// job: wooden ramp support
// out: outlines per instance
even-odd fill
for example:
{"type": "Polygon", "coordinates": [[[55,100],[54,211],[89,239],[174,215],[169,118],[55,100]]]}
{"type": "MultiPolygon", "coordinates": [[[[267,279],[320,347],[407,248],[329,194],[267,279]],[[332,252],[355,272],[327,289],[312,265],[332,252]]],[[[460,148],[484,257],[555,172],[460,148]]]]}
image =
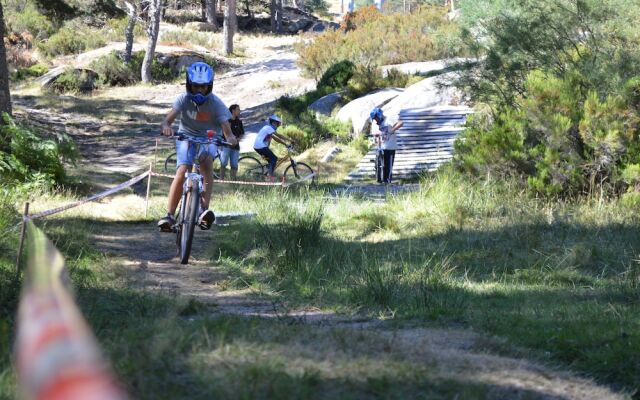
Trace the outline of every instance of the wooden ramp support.
{"type": "MultiPolygon", "coordinates": [[[[405,109],[400,112],[399,119],[404,122],[404,126],[396,132],[398,147],[396,153],[393,171],[393,179],[405,179],[414,177],[425,171],[433,171],[453,157],[453,144],[457,135],[463,130],[462,126],[466,120],[467,115],[473,113],[470,108],[462,106],[443,106],[434,108],[412,109],[405,109]]],[[[353,181],[368,179],[374,179],[374,169],[375,149],[371,149],[359,163],[354,171],[347,176],[346,180],[353,181]]]]}

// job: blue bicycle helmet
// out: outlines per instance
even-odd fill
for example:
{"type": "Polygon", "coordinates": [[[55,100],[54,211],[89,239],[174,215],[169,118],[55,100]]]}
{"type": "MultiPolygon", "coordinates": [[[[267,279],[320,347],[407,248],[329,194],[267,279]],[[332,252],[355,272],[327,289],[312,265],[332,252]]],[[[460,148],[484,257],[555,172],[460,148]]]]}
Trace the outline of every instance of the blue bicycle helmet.
{"type": "Polygon", "coordinates": [[[207,95],[211,93],[214,77],[214,71],[207,63],[201,62],[195,62],[186,70],[186,90],[193,102],[198,105],[202,105],[207,99],[207,95]],[[194,94],[192,88],[192,84],[201,85],[207,85],[207,89],[204,94],[198,93],[194,94]]]}
{"type": "Polygon", "coordinates": [[[379,123],[384,119],[383,110],[377,107],[370,112],[370,119],[371,121],[375,120],[379,123]]]}

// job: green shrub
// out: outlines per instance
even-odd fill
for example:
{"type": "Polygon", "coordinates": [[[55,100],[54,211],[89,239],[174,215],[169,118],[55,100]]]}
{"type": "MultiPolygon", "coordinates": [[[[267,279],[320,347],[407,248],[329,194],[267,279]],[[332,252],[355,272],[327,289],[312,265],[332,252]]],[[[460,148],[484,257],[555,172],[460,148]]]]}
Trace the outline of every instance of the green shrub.
{"type": "Polygon", "coordinates": [[[91,68],[98,74],[99,78],[100,84],[111,86],[124,86],[136,83],[141,80],[141,75],[140,70],[134,70],[133,66],[138,66],[136,61],[126,65],[116,51],[112,51],[112,52],[95,60],[91,64],[91,68]]]}
{"type": "Polygon", "coordinates": [[[8,8],[5,9],[5,13],[7,28],[7,32],[22,32],[27,31],[37,40],[43,40],[54,34],[57,28],[53,22],[44,15],[40,13],[32,3],[26,2],[23,7],[19,12],[13,12],[8,8]]]}
{"type": "Polygon", "coordinates": [[[442,39],[454,35],[458,35],[458,27],[456,22],[448,20],[444,7],[421,7],[412,14],[402,14],[384,15],[366,8],[357,11],[345,21],[340,31],[327,31],[311,42],[299,42],[294,47],[300,56],[298,62],[305,73],[318,80],[338,60],[347,60],[360,67],[370,70],[381,65],[430,60],[465,54],[465,48],[458,42],[442,39]]]}
{"type": "Polygon", "coordinates": [[[499,108],[493,119],[483,115],[469,120],[467,129],[455,144],[457,165],[464,170],[481,175],[490,174],[501,176],[522,176],[534,191],[549,196],[569,196],[594,193],[620,193],[637,184],[635,164],[640,164],[640,144],[638,138],[640,120],[633,108],[633,97],[612,95],[601,99],[594,90],[581,97],[579,86],[575,85],[576,75],[570,71],[562,79],[540,71],[532,71],[525,81],[526,96],[519,99],[516,107],[504,106],[499,108]]]}
{"type": "Polygon", "coordinates": [[[87,71],[80,71],[70,68],[56,78],[52,83],[48,85],[47,89],[52,92],[57,94],[66,93],[88,93],[95,89],[96,84],[95,75],[87,71]]]}
{"type": "Polygon", "coordinates": [[[163,32],[158,42],[175,45],[191,47],[191,46],[196,45],[204,47],[208,49],[220,48],[221,46],[219,35],[209,32],[185,31],[179,30],[163,32]]]}
{"type": "MultiPolygon", "coordinates": [[[[116,18],[108,20],[105,26],[102,30],[104,36],[106,40],[111,41],[123,41],[126,28],[129,20],[127,16],[124,18],[116,18]]],[[[146,37],[145,27],[145,23],[137,22],[134,27],[134,37],[146,37]]]]}
{"type": "Polygon", "coordinates": [[[12,80],[19,81],[31,78],[38,77],[44,74],[48,71],[48,67],[43,64],[35,64],[29,67],[18,69],[12,76],[12,80]]]}
{"type": "Polygon", "coordinates": [[[349,122],[343,122],[337,119],[333,118],[326,118],[321,121],[325,128],[329,137],[334,138],[339,142],[347,142],[350,140],[352,132],[352,124],[349,122]]]}
{"type": "MultiPolygon", "coordinates": [[[[104,56],[103,56],[92,62],[91,67],[98,75],[100,84],[110,86],[125,86],[134,84],[141,81],[141,70],[145,55],[144,51],[137,52],[132,54],[130,62],[126,65],[118,52],[114,51],[104,56]]],[[[152,79],[156,82],[173,82],[177,77],[182,76],[183,71],[174,71],[168,66],[163,65],[156,58],[152,61],[151,70],[152,79]]]]}
{"type": "Polygon", "coordinates": [[[45,56],[52,57],[70,54],[77,54],[87,50],[103,46],[107,43],[103,37],[95,32],[84,32],[71,28],[66,27],[61,29],[53,35],[46,41],[38,44],[38,48],[45,56]]]}
{"type": "Polygon", "coordinates": [[[334,64],[325,71],[318,83],[318,88],[328,88],[336,90],[340,90],[344,88],[353,75],[355,70],[355,66],[352,61],[343,60],[334,64]]]}
{"type": "Polygon", "coordinates": [[[70,139],[64,134],[51,139],[41,137],[28,128],[15,124],[10,117],[3,114],[4,124],[0,125],[0,142],[10,142],[10,152],[0,152],[0,183],[7,184],[18,182],[35,182],[49,186],[63,182],[65,178],[64,162],[73,162],[77,155],[75,147],[70,139]]]}
{"type": "Polygon", "coordinates": [[[314,141],[314,137],[308,132],[302,129],[294,124],[287,124],[278,130],[279,133],[281,133],[292,140],[296,149],[301,150],[301,151],[311,147],[315,144],[314,141]]]}

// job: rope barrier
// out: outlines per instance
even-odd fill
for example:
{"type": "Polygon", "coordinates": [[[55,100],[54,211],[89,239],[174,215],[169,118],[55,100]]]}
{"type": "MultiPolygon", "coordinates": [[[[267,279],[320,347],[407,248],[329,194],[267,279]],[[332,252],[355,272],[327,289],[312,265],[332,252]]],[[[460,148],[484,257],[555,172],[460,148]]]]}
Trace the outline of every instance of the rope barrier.
{"type": "Polygon", "coordinates": [[[316,176],[316,172],[313,172],[313,173],[297,181],[293,182],[287,184],[283,183],[283,187],[289,187],[296,184],[302,183],[306,181],[315,177],[316,176]]]}
{"type": "Polygon", "coordinates": [[[148,170],[143,173],[129,180],[107,190],[67,205],[44,211],[35,214],[23,216],[23,222],[43,218],[73,208],[77,207],[86,203],[94,201],[110,195],[135,184],[142,180],[150,174],[148,170]]]}
{"type": "Polygon", "coordinates": [[[64,265],[64,258],[42,231],[36,228],[32,222],[24,221],[28,226],[29,262],[18,310],[17,322],[16,349],[18,380],[21,393],[27,399],[50,400],[64,399],[69,400],[95,399],[106,400],[124,400],[128,397],[117,382],[101,352],[92,332],[75,303],[65,284],[70,281],[64,265]]]}
{"type": "MultiPolygon", "coordinates": [[[[243,185],[264,186],[283,186],[283,182],[268,182],[246,181],[239,181],[223,180],[215,179],[211,182],[217,183],[221,183],[234,184],[243,185]]],[[[175,175],[164,174],[155,172],[150,172],[152,173],[149,175],[170,178],[174,178],[175,175]]]]}

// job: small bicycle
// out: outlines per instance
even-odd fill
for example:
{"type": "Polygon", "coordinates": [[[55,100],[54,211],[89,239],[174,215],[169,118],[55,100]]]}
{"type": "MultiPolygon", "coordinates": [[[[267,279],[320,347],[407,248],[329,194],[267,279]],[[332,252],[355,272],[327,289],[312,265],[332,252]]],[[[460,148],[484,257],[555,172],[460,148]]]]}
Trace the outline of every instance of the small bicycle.
{"type": "Polygon", "coordinates": [[[383,182],[384,164],[384,153],[379,140],[375,140],[376,149],[375,150],[375,158],[371,160],[374,164],[375,177],[378,184],[383,182]]]}
{"type": "MultiPolygon", "coordinates": [[[[305,181],[312,185],[316,184],[316,178],[314,170],[310,166],[305,163],[296,161],[292,156],[293,148],[287,145],[287,155],[279,158],[274,168],[274,171],[284,164],[288,161],[289,164],[284,171],[284,175],[285,181],[293,183],[305,181]]],[[[251,156],[240,157],[241,163],[244,159],[246,169],[245,170],[245,174],[250,176],[256,180],[264,178],[268,171],[268,163],[263,163],[251,156]],[[252,161],[248,161],[249,157],[252,161]]],[[[263,161],[267,161],[267,159],[262,157],[263,161]]]]}
{"type": "MultiPolygon", "coordinates": [[[[198,212],[200,207],[200,200],[203,190],[203,177],[200,173],[200,168],[199,161],[196,156],[190,172],[185,172],[185,180],[183,186],[183,192],[176,216],[176,224],[171,228],[177,235],[176,239],[177,249],[181,264],[187,264],[191,251],[195,226],[197,225],[198,212]]],[[[206,138],[197,137],[181,134],[176,136],[177,140],[189,140],[189,146],[196,145],[196,154],[199,154],[199,149],[200,145],[215,144],[219,146],[227,146],[231,144],[219,138],[214,139],[212,134],[206,138]]]]}

